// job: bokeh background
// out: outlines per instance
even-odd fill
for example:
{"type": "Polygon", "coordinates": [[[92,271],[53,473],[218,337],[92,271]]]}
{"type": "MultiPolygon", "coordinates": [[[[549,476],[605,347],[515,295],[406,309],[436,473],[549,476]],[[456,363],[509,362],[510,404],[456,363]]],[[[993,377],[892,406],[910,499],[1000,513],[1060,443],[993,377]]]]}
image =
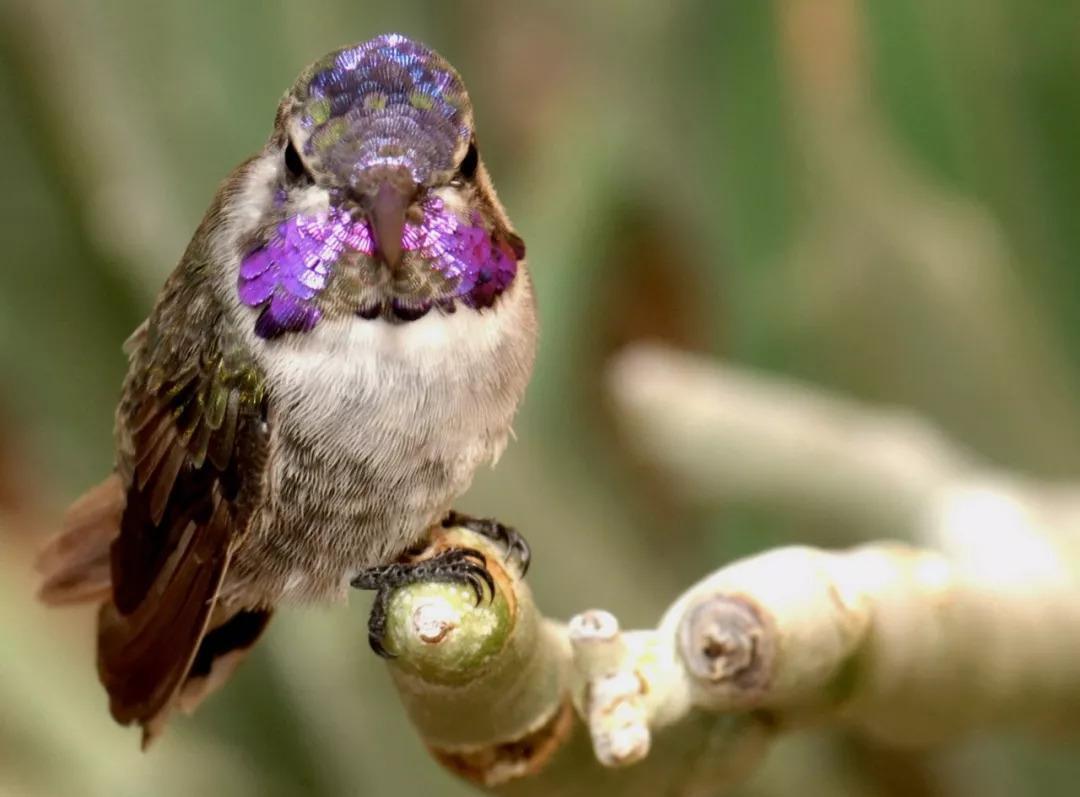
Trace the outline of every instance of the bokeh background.
{"type": "MultiPolygon", "coordinates": [[[[873,401],[921,412],[991,462],[1052,478],[1080,472],[1080,4],[1067,0],[669,0],[509,3],[502,0],[146,3],[139,0],[0,0],[0,242],[0,792],[4,795],[460,795],[469,791],[430,762],[395,701],[385,669],[365,648],[366,597],[346,607],[285,610],[234,681],[192,720],[178,719],[152,755],[139,755],[136,734],[113,726],[93,670],[91,611],[46,612],[32,602],[31,554],[70,500],[110,468],[112,411],[125,365],[120,343],[144,316],[224,174],[265,140],[279,96],[303,66],[329,49],[392,29],[415,35],[442,51],[463,73],[477,107],[482,152],[530,252],[544,325],[541,355],[517,436],[497,470],[482,473],[461,507],[518,524],[535,548],[532,582],[546,611],[560,617],[593,605],[615,609],[627,625],[648,624],[690,580],[734,557],[790,541],[838,545],[887,533],[758,505],[689,505],[630,454],[610,415],[601,379],[606,358],[629,340],[657,338],[873,401]]],[[[1080,777],[1076,745],[1000,733],[924,755],[884,750],[840,732],[807,732],[784,739],[741,793],[748,795],[1073,795],[1080,777]]]]}

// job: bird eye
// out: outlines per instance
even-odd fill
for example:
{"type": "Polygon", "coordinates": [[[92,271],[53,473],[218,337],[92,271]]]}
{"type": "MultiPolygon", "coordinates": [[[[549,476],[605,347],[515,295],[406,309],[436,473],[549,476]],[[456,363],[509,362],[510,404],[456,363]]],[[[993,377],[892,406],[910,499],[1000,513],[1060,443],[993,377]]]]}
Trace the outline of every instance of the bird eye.
{"type": "Polygon", "coordinates": [[[307,176],[307,171],[303,162],[292,141],[290,139],[285,150],[284,157],[285,165],[287,170],[292,177],[296,179],[307,176]]]}
{"type": "Polygon", "coordinates": [[[460,163],[458,169],[459,174],[466,179],[472,179],[475,175],[478,165],[478,152],[475,143],[470,142],[467,152],[460,163]]]}

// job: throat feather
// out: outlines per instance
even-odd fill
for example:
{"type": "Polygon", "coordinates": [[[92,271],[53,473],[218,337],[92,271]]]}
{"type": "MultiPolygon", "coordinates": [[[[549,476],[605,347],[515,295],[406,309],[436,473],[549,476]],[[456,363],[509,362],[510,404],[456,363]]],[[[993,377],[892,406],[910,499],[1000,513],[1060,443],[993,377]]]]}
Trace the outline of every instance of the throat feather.
{"type": "Polygon", "coordinates": [[[492,230],[476,212],[466,223],[437,196],[429,196],[420,206],[422,214],[418,222],[407,222],[402,233],[402,262],[393,272],[377,257],[371,227],[361,215],[336,207],[318,215],[293,215],[279,223],[267,241],[252,250],[241,262],[237,289],[242,302],[257,312],[255,333],[268,340],[290,332],[310,332],[329,310],[334,316],[352,312],[360,317],[403,322],[417,320],[435,308],[452,313],[459,304],[479,311],[492,306],[514,281],[523,251],[516,243],[521,239],[492,230]]]}

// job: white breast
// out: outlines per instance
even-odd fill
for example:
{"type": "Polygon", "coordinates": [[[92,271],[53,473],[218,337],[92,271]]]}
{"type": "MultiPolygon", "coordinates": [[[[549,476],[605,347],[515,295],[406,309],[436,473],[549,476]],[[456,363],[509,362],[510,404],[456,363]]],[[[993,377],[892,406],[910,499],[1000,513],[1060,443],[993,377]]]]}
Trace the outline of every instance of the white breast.
{"type": "Polygon", "coordinates": [[[353,450],[372,448],[372,438],[396,434],[412,435],[422,429],[439,430],[440,444],[449,447],[470,444],[486,434],[489,426],[504,424],[506,419],[484,417],[498,399],[495,370],[505,365],[499,360],[506,355],[508,337],[515,337],[515,303],[510,301],[483,313],[463,309],[446,316],[433,311],[417,321],[401,324],[350,318],[320,322],[311,332],[289,335],[257,346],[274,404],[302,414],[307,422],[337,440],[342,447],[353,450]]]}

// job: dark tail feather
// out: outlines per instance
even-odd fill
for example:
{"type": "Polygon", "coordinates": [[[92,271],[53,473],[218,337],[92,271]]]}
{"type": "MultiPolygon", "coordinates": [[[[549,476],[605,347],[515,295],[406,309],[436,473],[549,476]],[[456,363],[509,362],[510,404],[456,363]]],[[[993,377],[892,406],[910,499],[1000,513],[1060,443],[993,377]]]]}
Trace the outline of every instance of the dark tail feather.
{"type": "Polygon", "coordinates": [[[186,714],[192,714],[203,701],[227,681],[264,631],[272,615],[272,610],[242,610],[208,629],[202,640],[180,687],[156,712],[139,720],[143,730],[142,747],[144,751],[160,736],[173,709],[178,709],[186,714]]]}
{"type": "Polygon", "coordinates": [[[203,700],[226,681],[263,633],[272,615],[272,610],[242,610],[208,632],[204,637],[177,700],[178,709],[188,714],[192,713],[203,700]]]}
{"type": "MultiPolygon", "coordinates": [[[[53,606],[95,601],[102,604],[99,616],[99,672],[110,694],[114,716],[124,724],[135,720],[143,726],[143,749],[160,734],[173,707],[189,713],[225,682],[264,631],[273,610],[223,610],[220,604],[210,612],[208,625],[181,623],[172,615],[198,609],[199,601],[179,601],[180,605],[151,603],[130,615],[121,615],[113,604],[110,548],[120,532],[126,497],[120,477],[114,474],[79,498],[65,514],[63,531],[48,541],[38,555],[35,568],[43,575],[38,598],[53,606]],[[194,656],[172,655],[174,647],[188,645],[194,656]],[[177,638],[189,624],[194,635],[188,642],[177,638]],[[131,657],[138,667],[125,666],[131,657]],[[127,693],[137,693],[138,701],[127,693]]],[[[210,578],[211,558],[201,557],[202,566],[190,569],[189,576],[210,578]]],[[[214,580],[213,589],[182,591],[185,596],[216,595],[218,581],[214,580]]],[[[224,565],[219,561],[217,578],[224,572],[224,565]]],[[[203,606],[217,602],[212,596],[203,606]]]]}
{"type": "Polygon", "coordinates": [[[62,605],[84,602],[97,602],[107,600],[111,593],[110,564],[110,545],[119,534],[121,517],[125,503],[125,496],[120,477],[114,474],[79,498],[66,513],[63,531],[48,541],[37,557],[36,566],[43,578],[38,593],[39,599],[50,605],[62,605]]]}

